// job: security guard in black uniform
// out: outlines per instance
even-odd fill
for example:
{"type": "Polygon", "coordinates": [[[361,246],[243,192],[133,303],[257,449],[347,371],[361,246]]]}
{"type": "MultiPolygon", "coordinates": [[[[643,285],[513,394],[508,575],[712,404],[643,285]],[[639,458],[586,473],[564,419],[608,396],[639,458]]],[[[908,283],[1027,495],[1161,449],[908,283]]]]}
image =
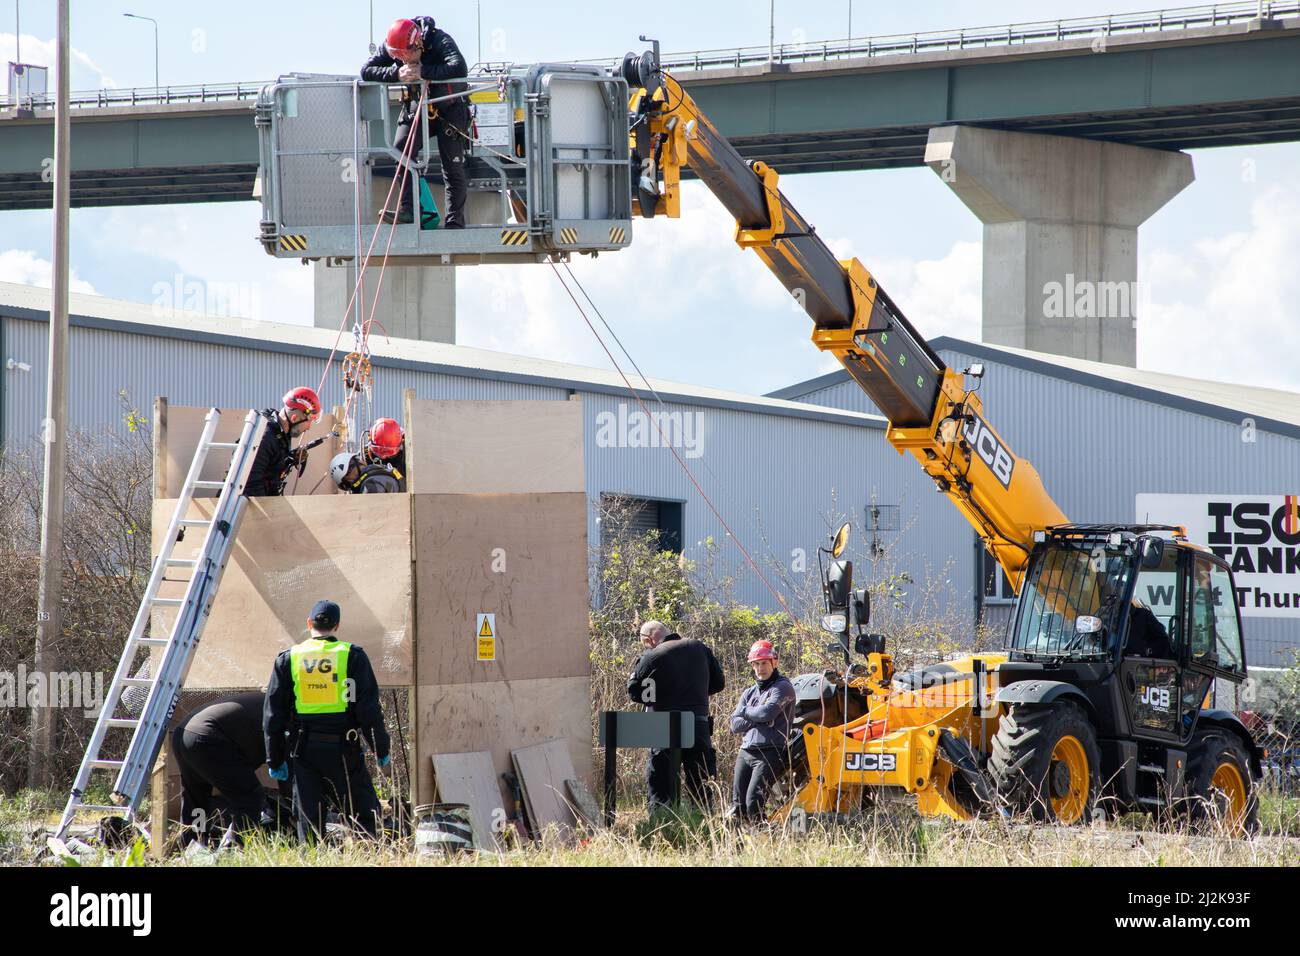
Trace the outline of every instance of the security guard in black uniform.
{"type": "Polygon", "coordinates": [[[277,656],[268,685],[263,723],[268,762],[273,778],[287,780],[289,759],[293,759],[293,791],[299,838],[305,841],[324,832],[323,810],[328,803],[371,835],[377,834],[380,806],[363,756],[362,741],[369,745],[383,768],[390,762],[390,740],[383,723],[378,684],[368,657],[360,646],[337,639],[341,608],[333,602],[322,600],[313,607],[309,621],[311,637],[277,656]]]}

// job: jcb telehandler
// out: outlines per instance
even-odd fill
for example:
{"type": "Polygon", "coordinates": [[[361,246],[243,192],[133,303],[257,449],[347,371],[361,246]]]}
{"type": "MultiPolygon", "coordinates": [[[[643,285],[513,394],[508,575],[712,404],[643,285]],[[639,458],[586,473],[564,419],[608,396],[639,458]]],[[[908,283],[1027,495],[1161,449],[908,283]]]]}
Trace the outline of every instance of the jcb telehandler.
{"type": "Polygon", "coordinates": [[[887,441],[914,459],[970,522],[1018,592],[1004,654],[977,654],[896,676],[882,638],[865,633],[869,608],[865,592],[852,590],[852,565],[841,557],[849,531],[836,535],[825,580],[826,628],[867,659],[830,680],[818,675],[799,679],[800,713],[793,742],[798,791],[784,812],[843,813],[855,811],[876,787],[915,793],[921,812],[964,818],[987,806],[1022,811],[1065,824],[1089,820],[1096,811],[1167,810],[1200,820],[1213,815],[1244,831],[1255,827],[1260,752],[1235,715],[1209,706],[1215,678],[1242,682],[1246,668],[1232,572],[1216,555],[1187,541],[1181,527],[1070,524],[1028,461],[1017,457],[985,419],[981,399],[966,382],[984,369],[949,369],[858,260],[839,261],[779,190],[777,172],[762,162],[747,162],[715,129],[681,85],[661,68],[656,48],[624,57],[619,71],[628,82],[635,207],[643,217],[680,215],[680,170],[688,166],[737,220],[735,241],[756,253],[814,320],[813,344],[833,354],[888,419],[887,441]]]}

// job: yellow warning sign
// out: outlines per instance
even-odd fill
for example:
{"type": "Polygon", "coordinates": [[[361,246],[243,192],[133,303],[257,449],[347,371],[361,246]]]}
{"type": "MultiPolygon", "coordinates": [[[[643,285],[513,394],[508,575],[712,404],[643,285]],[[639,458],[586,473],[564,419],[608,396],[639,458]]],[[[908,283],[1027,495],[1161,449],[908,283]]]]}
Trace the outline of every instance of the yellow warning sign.
{"type": "Polygon", "coordinates": [[[499,90],[493,89],[479,90],[471,93],[469,97],[470,102],[478,104],[481,103],[496,103],[501,102],[503,98],[499,90]]]}
{"type": "Polygon", "coordinates": [[[477,661],[495,661],[495,614],[479,613],[477,617],[476,633],[477,649],[477,661]]]}

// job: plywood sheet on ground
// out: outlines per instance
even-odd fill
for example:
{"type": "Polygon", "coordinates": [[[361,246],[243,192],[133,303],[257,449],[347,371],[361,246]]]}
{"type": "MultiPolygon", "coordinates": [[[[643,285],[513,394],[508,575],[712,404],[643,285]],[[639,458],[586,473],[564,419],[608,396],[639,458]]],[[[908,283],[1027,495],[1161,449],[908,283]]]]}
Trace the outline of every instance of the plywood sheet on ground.
{"type": "MultiPolygon", "coordinates": [[[[337,602],[342,610],[341,636],[364,647],[382,685],[405,686],[412,682],[414,629],[411,610],[410,503],[407,495],[330,496],[249,499],[237,539],[186,683],[187,688],[236,688],[265,686],[275,655],[303,638],[310,607],[323,597],[337,602]]],[[[158,549],[176,502],[166,499],[153,504],[154,554],[158,549]]],[[[192,528],[174,553],[176,557],[191,557],[201,545],[200,528],[192,528]]],[[[190,515],[210,517],[213,500],[193,501],[190,515]]],[[[182,597],[185,586],[178,582],[164,585],[162,597],[182,597]]],[[[155,629],[170,624],[174,610],[155,613],[155,629]]]]}
{"type": "Polygon", "coordinates": [[[586,496],[580,492],[532,495],[415,495],[418,646],[417,680],[422,684],[447,684],[587,675],[590,671],[588,629],[589,603],[586,496]],[[493,614],[495,629],[494,661],[478,660],[479,614],[493,614]]]}
{"type": "Polygon", "coordinates": [[[496,775],[512,769],[510,750],[558,738],[566,740],[576,778],[590,780],[592,763],[590,682],[588,676],[517,681],[418,687],[416,693],[417,747],[417,804],[434,802],[432,754],[454,752],[485,751],[490,754],[496,775]]]}
{"type": "Polygon", "coordinates": [[[512,759],[523,788],[524,795],[534,833],[538,835],[552,825],[570,830],[576,823],[576,816],[568,801],[565,781],[574,779],[574,770],[565,740],[551,740],[538,744],[512,750],[512,759]]]}
{"type": "Polygon", "coordinates": [[[500,849],[494,823],[506,820],[502,790],[489,752],[479,751],[468,753],[453,753],[435,754],[432,758],[439,803],[461,803],[469,806],[476,844],[480,849],[495,850],[500,849]]]}
{"type": "Polygon", "coordinates": [[[535,493],[582,492],[586,488],[583,462],[584,426],[580,401],[432,401],[411,399],[409,403],[406,424],[409,448],[410,492],[430,494],[469,493],[535,493]]]}
{"type": "MultiPolygon", "coordinates": [[[[163,460],[154,466],[164,469],[157,477],[166,498],[177,498],[190,467],[209,409],[167,404],[166,409],[166,428],[159,442],[163,453],[163,460]]],[[[334,495],[338,489],[328,477],[329,462],[335,451],[331,439],[309,452],[307,468],[301,478],[291,477],[285,494],[293,495],[334,495]]],[[[243,428],[248,408],[222,409],[214,440],[228,442],[237,440],[243,428]]],[[[204,480],[222,480],[231,460],[229,450],[213,449],[209,454],[200,477],[204,480]]],[[[334,428],[334,418],[326,413],[299,441],[306,442],[327,434],[334,428]]],[[[214,491],[202,491],[196,497],[214,496],[214,491]]]]}

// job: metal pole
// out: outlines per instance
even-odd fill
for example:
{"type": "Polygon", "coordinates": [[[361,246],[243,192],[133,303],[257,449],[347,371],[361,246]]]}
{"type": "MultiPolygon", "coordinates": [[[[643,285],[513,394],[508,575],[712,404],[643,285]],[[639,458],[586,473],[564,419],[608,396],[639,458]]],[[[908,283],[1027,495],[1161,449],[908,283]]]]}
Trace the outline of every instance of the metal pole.
{"type": "Polygon", "coordinates": [[[153,25],[155,36],[155,90],[160,89],[159,74],[159,47],[158,24],[156,19],[130,13],[123,13],[125,17],[150,21],[153,25]]]}
{"type": "Polygon", "coordinates": [[[28,785],[34,787],[47,786],[49,756],[54,752],[55,726],[49,679],[58,668],[58,644],[61,633],[60,601],[62,592],[64,496],[66,461],[65,435],[67,414],[68,324],[69,172],[70,0],[58,0],[54,169],[54,226],[46,417],[42,433],[45,447],[34,670],[45,680],[46,696],[32,709],[28,785]]]}
{"type": "Polygon", "coordinates": [[[482,58],[481,37],[481,0],[476,0],[477,24],[477,58],[479,65],[483,62],[482,58]]]}
{"type": "Polygon", "coordinates": [[[774,32],[775,0],[771,0],[770,5],[770,19],[769,42],[769,55],[768,60],[769,64],[773,62],[774,58],[774,32]]]}
{"type": "Polygon", "coordinates": [[[852,34],[852,22],[853,0],[848,0],[848,33],[847,38],[850,42],[851,46],[852,34]]]}

